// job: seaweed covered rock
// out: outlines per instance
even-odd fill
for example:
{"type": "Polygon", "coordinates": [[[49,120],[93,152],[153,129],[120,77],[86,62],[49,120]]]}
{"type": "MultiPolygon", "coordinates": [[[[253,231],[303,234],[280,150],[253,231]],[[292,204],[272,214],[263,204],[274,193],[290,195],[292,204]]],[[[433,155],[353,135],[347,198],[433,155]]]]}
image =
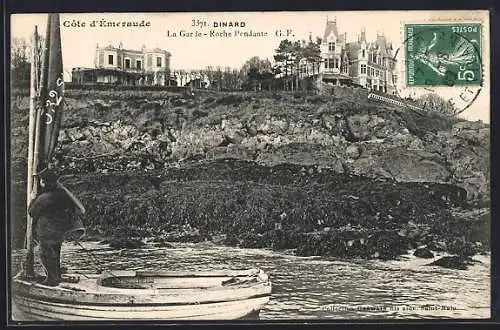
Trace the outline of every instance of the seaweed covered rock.
{"type": "Polygon", "coordinates": [[[144,247],[146,244],[142,240],[130,238],[112,238],[106,241],[109,246],[114,249],[138,249],[144,247]]]}
{"type": "Polygon", "coordinates": [[[309,256],[320,255],[331,256],[341,258],[353,257],[362,258],[377,258],[385,260],[395,259],[407,251],[408,239],[399,235],[395,231],[379,230],[372,231],[366,230],[330,230],[326,232],[317,232],[305,234],[303,240],[296,249],[296,254],[300,256],[309,256]]]}
{"type": "Polygon", "coordinates": [[[457,256],[445,256],[429,264],[426,265],[429,266],[438,266],[451,269],[464,270],[466,270],[469,266],[473,264],[474,262],[471,257],[457,256]]]}
{"type": "Polygon", "coordinates": [[[425,258],[429,259],[430,258],[434,258],[434,255],[430,249],[426,247],[422,247],[424,248],[419,248],[415,250],[414,255],[415,256],[421,258],[425,258]]]}

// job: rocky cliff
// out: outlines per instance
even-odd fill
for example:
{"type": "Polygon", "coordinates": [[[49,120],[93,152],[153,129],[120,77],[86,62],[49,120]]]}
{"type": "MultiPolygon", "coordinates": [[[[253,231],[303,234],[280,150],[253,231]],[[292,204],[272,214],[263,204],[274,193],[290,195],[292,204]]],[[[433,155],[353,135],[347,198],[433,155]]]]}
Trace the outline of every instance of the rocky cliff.
{"type": "MultiPolygon", "coordinates": [[[[191,179],[196,180],[203,176],[204,167],[217,166],[221,160],[233,159],[232,169],[213,173],[205,177],[205,182],[217,180],[236,182],[250,181],[260,183],[255,174],[261,169],[278,168],[285,164],[294,170],[289,174],[303,176],[313,183],[316,174],[327,173],[327,178],[354,178],[352,182],[364,181],[367,189],[377,189],[379,196],[370,202],[376,203],[384,194],[383,190],[378,190],[376,182],[389,182],[396,185],[414,183],[414,187],[427,185],[425,196],[435,189],[427,184],[442,184],[447,193],[438,196],[450,201],[456,197],[458,201],[428,212],[435,215],[438,209],[450,210],[452,204],[485,207],[489,204],[489,126],[483,123],[463,121],[386,105],[371,103],[367,100],[357,98],[294,94],[248,93],[184,95],[142,91],[133,92],[68,90],[66,94],[66,111],[60,134],[60,146],[56,153],[56,162],[62,173],[80,176],[100,177],[126,173],[159,178],[160,182],[171,182],[172,168],[182,168],[205,163],[191,179]],[[228,178],[241,170],[244,175],[236,180],[228,178]],[[243,171],[241,163],[251,167],[243,171]]],[[[11,149],[14,181],[22,185],[25,167],[28,97],[18,96],[12,100],[11,149]]],[[[279,180],[272,184],[275,195],[280,193],[274,185],[287,185],[279,180]]],[[[410,211],[402,206],[398,218],[410,211]]],[[[349,181],[342,180],[340,187],[349,187],[349,181]]],[[[176,178],[174,186],[184,179],[181,175],[176,178]]],[[[222,189],[219,183],[212,183],[214,189],[222,189]]],[[[336,194],[328,198],[348,198],[336,194]]],[[[402,200],[406,198],[404,192],[399,191],[402,200]]],[[[381,212],[371,210],[372,217],[381,212]]]]}
{"type": "MultiPolygon", "coordinates": [[[[415,181],[448,183],[465,188],[469,200],[489,201],[489,126],[479,122],[462,121],[369,103],[365,100],[333,99],[328,97],[274,94],[249,94],[205,95],[194,97],[164,95],[160,92],[141,92],[137,95],[116,92],[68,91],[67,109],[60,135],[61,148],[57,152],[58,163],[68,173],[79,173],[133,170],[158,170],[173,162],[191,160],[233,158],[253,161],[266,166],[287,163],[333,168],[337,172],[392,178],[398,181],[415,181]]],[[[27,98],[14,100],[12,132],[12,154],[16,162],[26,155],[27,98]]]]}

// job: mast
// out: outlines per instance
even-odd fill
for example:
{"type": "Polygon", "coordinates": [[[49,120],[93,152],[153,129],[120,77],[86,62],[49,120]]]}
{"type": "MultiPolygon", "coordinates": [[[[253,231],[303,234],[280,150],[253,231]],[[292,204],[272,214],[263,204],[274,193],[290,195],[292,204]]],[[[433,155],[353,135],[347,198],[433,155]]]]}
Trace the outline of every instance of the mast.
{"type": "MultiPolygon", "coordinates": [[[[35,131],[37,108],[37,78],[36,80],[38,69],[37,61],[38,43],[38,37],[37,26],[35,26],[32,41],[31,63],[30,80],[30,96],[28,140],[27,188],[27,210],[36,192],[36,188],[37,183],[34,179],[34,149],[35,131]]],[[[27,220],[25,242],[25,246],[27,250],[26,263],[26,277],[34,277],[34,262],[33,225],[33,219],[26,211],[27,220]]]]}
{"type": "MultiPolygon", "coordinates": [[[[28,161],[28,190],[27,197],[28,207],[33,199],[38,195],[38,174],[51,167],[51,161],[58,139],[63,109],[64,85],[59,13],[48,14],[46,34],[42,52],[41,63],[37,63],[38,36],[36,29],[33,41],[30,93],[30,103],[28,161]],[[40,78],[37,77],[40,71],[40,78]]],[[[25,268],[25,274],[29,277],[34,275],[33,232],[33,221],[28,213],[27,220],[26,245],[27,253],[25,268]]],[[[79,208],[85,210],[80,202],[79,208]]]]}

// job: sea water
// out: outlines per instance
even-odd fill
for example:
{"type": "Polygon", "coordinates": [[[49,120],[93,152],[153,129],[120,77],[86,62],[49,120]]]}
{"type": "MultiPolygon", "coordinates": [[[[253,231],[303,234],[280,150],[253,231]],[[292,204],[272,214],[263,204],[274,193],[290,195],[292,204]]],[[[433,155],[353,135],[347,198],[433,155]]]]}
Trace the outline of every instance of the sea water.
{"type": "MultiPolygon", "coordinates": [[[[394,319],[455,318],[490,318],[490,255],[479,255],[474,257],[477,262],[466,270],[457,270],[425,265],[433,260],[417,258],[409,254],[397,261],[363,260],[342,260],[320,257],[298,257],[291,254],[262,249],[245,249],[219,246],[209,243],[187,244],[173,244],[173,248],[155,248],[123,250],[112,249],[107,245],[96,242],[83,242],[81,246],[70,243],[63,244],[62,263],[70,273],[98,273],[103,270],[139,270],[208,271],[212,270],[261,268],[269,275],[273,286],[271,300],[260,312],[260,320],[283,319],[394,319]]],[[[18,266],[23,251],[14,251],[14,269],[18,266]]]]}

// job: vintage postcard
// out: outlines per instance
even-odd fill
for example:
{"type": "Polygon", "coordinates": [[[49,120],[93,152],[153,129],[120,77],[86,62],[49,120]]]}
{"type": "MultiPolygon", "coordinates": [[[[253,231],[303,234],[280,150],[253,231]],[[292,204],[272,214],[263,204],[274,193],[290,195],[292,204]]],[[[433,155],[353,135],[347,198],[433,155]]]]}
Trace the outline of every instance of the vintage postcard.
{"type": "Polygon", "coordinates": [[[270,320],[453,319],[489,319],[491,314],[490,287],[490,36],[489,11],[368,11],[11,14],[10,102],[11,136],[11,322],[72,321],[270,320]]]}

